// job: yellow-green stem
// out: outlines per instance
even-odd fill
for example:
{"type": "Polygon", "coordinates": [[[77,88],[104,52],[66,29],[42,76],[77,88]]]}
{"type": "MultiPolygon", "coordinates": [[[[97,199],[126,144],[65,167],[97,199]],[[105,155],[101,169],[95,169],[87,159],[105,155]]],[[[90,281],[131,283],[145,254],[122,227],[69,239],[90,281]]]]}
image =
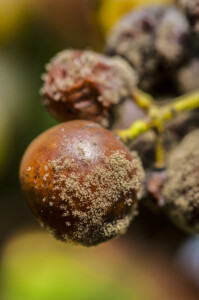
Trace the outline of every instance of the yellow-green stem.
{"type": "Polygon", "coordinates": [[[130,140],[135,138],[141,134],[151,129],[155,129],[159,128],[160,124],[162,127],[164,123],[174,118],[179,113],[193,110],[197,108],[199,108],[199,91],[194,92],[174,99],[170,104],[163,106],[160,107],[156,106],[152,106],[151,111],[149,107],[149,114],[147,118],[140,120],[135,121],[131,126],[130,128],[122,130],[117,131],[117,133],[121,138],[124,142],[128,142],[130,140]]]}
{"type": "Polygon", "coordinates": [[[165,166],[165,154],[163,144],[163,137],[162,132],[159,132],[156,139],[155,152],[156,156],[155,159],[155,166],[157,169],[162,168],[165,166]]]}
{"type": "Polygon", "coordinates": [[[144,110],[148,111],[152,107],[155,105],[155,102],[152,96],[138,89],[135,89],[134,91],[133,89],[132,96],[134,100],[137,104],[138,106],[144,110]]]}

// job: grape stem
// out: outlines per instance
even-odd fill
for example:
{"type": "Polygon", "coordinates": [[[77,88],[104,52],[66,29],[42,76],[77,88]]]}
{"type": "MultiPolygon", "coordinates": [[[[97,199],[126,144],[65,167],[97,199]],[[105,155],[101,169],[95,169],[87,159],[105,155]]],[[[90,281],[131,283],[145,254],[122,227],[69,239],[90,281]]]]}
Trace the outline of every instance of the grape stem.
{"type": "Polygon", "coordinates": [[[164,158],[162,142],[162,136],[164,125],[168,120],[174,119],[176,115],[181,114],[179,113],[190,111],[199,108],[199,91],[197,91],[178,97],[173,100],[168,104],[161,106],[157,105],[153,98],[149,95],[138,90],[137,90],[132,93],[133,98],[139,107],[147,111],[147,117],[136,121],[128,128],[123,130],[119,130],[116,132],[125,143],[127,143],[131,140],[148,131],[152,129],[157,133],[156,148],[156,165],[161,168],[164,164],[164,158]]]}

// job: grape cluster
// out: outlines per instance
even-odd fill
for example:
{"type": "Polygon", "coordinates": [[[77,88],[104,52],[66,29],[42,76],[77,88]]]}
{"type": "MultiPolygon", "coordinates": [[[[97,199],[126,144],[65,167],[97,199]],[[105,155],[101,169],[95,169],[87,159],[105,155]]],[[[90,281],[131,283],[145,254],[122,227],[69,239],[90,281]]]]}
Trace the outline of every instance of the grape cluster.
{"type": "Polygon", "coordinates": [[[138,78],[138,84],[141,89],[148,91],[162,97],[163,92],[169,94],[179,94],[198,87],[196,80],[185,87],[181,83],[181,71],[185,68],[192,68],[192,62],[199,59],[198,53],[199,41],[199,22],[199,1],[196,0],[184,1],[179,0],[176,7],[172,6],[164,6],[158,5],[132,11],[120,19],[112,29],[107,39],[106,48],[106,53],[112,56],[119,55],[126,59],[136,71],[138,78]]]}
{"type": "MultiPolygon", "coordinates": [[[[45,132],[33,141],[23,157],[20,170],[20,180],[25,197],[31,209],[41,224],[59,239],[89,246],[98,244],[124,233],[136,214],[139,201],[151,193],[161,198],[161,204],[171,219],[186,231],[193,233],[199,233],[199,178],[198,174],[199,164],[198,131],[191,133],[171,154],[172,142],[170,137],[167,157],[168,161],[166,173],[159,179],[157,175],[149,178],[151,164],[146,165],[144,156],[154,156],[154,134],[152,138],[145,138],[137,143],[136,152],[123,144],[118,137],[105,128],[125,127],[141,116],[146,116],[147,111],[142,111],[134,100],[136,86],[146,91],[162,96],[169,93],[178,94],[194,90],[199,84],[199,64],[197,33],[197,22],[198,6],[197,1],[177,1],[177,7],[158,5],[133,11],[124,16],[112,29],[107,39],[105,55],[89,50],[65,50],[57,54],[46,67],[41,94],[45,105],[50,114],[62,123],[45,132]],[[141,160],[144,162],[144,171],[141,160]]],[[[180,139],[175,124],[172,128],[172,139],[183,140],[185,123],[180,128],[180,139]]]]}
{"type": "Polygon", "coordinates": [[[160,6],[151,6],[153,7],[146,8],[131,12],[123,17],[112,29],[107,39],[106,51],[110,56],[119,55],[126,59],[136,71],[138,75],[140,88],[144,90],[151,90],[152,88],[156,88],[165,81],[178,67],[182,62],[188,58],[190,48],[188,41],[190,37],[189,32],[190,30],[188,22],[185,16],[174,7],[160,6]]]}

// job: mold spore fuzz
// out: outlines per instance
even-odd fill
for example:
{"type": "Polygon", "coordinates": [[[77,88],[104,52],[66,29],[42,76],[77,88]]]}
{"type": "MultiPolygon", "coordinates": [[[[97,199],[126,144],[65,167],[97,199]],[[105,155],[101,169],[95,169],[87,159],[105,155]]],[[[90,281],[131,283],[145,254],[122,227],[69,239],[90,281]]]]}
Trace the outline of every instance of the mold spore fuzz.
{"type": "Polygon", "coordinates": [[[57,119],[61,121],[66,121],[78,119],[82,119],[94,121],[107,128],[111,126],[114,121],[115,116],[118,105],[122,103],[126,98],[130,97],[133,89],[137,83],[135,73],[126,61],[121,58],[110,58],[92,51],[84,51],[69,49],[71,50],[65,50],[57,54],[46,67],[46,72],[42,77],[44,82],[41,91],[45,105],[49,112],[57,119]]]}
{"type": "Polygon", "coordinates": [[[167,213],[177,226],[180,227],[187,232],[194,234],[199,234],[199,129],[188,134],[177,148],[173,152],[170,156],[168,163],[167,175],[167,179],[163,189],[163,193],[166,203],[165,208],[167,213]]]}
{"type": "Polygon", "coordinates": [[[135,70],[137,74],[139,87],[144,90],[150,90],[158,87],[161,83],[165,84],[167,78],[171,79],[171,75],[187,58],[191,46],[190,43],[190,27],[186,18],[179,10],[172,6],[158,5],[153,5],[151,6],[131,11],[122,17],[115,25],[108,36],[106,46],[106,53],[111,56],[118,55],[127,60],[135,70]]]}
{"type": "Polygon", "coordinates": [[[43,226],[47,228],[58,238],[64,241],[71,241],[88,246],[95,245],[119,235],[125,232],[134,216],[137,212],[137,201],[140,196],[141,187],[144,176],[142,165],[136,153],[131,153],[114,135],[97,124],[85,121],[72,121],[57,126],[46,132],[39,137],[31,144],[23,158],[20,175],[22,187],[26,198],[31,208],[43,226]]]}

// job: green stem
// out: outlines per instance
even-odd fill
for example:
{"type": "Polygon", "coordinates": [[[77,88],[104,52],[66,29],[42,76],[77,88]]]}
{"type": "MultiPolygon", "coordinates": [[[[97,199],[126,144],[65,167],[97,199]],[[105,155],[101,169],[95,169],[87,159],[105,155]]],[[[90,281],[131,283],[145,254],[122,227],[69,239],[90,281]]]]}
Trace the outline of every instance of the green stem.
{"type": "Polygon", "coordinates": [[[160,107],[152,105],[151,111],[148,104],[147,109],[149,109],[149,114],[147,118],[140,120],[135,121],[129,128],[122,130],[117,131],[117,133],[121,138],[125,142],[127,142],[146,132],[151,129],[156,129],[164,125],[164,123],[174,118],[177,114],[193,110],[199,107],[199,91],[198,91],[179,97],[175,99],[170,104],[160,107]]]}

